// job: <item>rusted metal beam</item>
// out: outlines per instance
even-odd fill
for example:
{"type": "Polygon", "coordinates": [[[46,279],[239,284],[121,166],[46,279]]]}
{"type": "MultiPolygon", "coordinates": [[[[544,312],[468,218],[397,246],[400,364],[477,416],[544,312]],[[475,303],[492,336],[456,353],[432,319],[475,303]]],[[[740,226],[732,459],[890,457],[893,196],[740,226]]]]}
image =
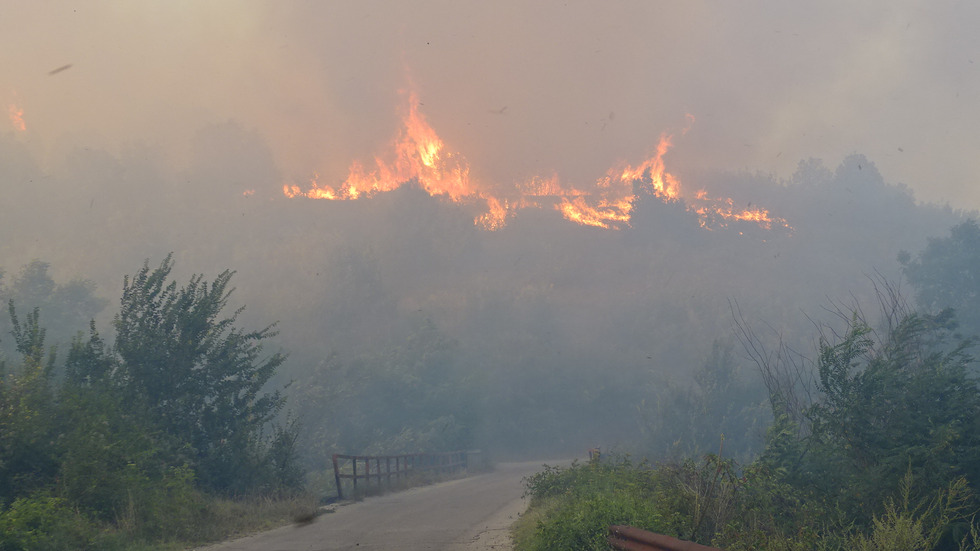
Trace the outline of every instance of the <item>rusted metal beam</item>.
{"type": "Polygon", "coordinates": [[[615,525],[609,527],[608,543],[615,549],[625,551],[724,551],[720,549],[682,540],[668,536],[654,533],[629,526],[615,525]]]}

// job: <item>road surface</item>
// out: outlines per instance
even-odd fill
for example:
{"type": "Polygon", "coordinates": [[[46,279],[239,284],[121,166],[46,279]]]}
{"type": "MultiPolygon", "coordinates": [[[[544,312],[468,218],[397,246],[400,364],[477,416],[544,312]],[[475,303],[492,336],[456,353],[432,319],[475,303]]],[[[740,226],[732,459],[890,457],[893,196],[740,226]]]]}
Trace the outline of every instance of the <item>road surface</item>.
{"type": "Polygon", "coordinates": [[[303,526],[289,526],[252,536],[208,547],[202,551],[295,551],[348,550],[366,551],[385,550],[507,551],[511,549],[509,527],[525,509],[522,478],[540,470],[543,463],[554,464],[567,462],[535,462],[498,464],[493,472],[371,498],[355,503],[338,507],[331,513],[320,515],[310,524],[303,526]]]}

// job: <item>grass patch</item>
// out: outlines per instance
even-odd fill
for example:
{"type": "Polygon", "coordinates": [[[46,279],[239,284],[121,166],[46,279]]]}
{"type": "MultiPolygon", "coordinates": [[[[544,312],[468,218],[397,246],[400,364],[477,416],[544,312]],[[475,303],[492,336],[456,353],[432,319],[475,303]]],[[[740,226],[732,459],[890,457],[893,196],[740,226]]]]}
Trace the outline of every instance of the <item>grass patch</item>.
{"type": "Polygon", "coordinates": [[[699,462],[689,460],[680,464],[632,465],[625,459],[615,463],[573,464],[569,467],[548,467],[526,479],[526,494],[532,497],[527,511],[511,529],[517,551],[608,550],[606,536],[609,525],[622,524],[732,551],[941,551],[980,551],[980,526],[975,521],[971,489],[962,477],[918,503],[911,498],[915,479],[909,471],[902,481],[900,494],[887,500],[868,526],[858,525],[842,514],[839,508],[823,505],[779,480],[778,476],[756,465],[737,471],[733,463],[709,455],[699,462]]]}
{"type": "Polygon", "coordinates": [[[293,523],[307,522],[317,515],[319,498],[304,494],[290,497],[248,497],[236,499],[214,499],[209,508],[210,522],[201,527],[200,542],[219,541],[268,530],[293,523]]]}
{"type": "Polygon", "coordinates": [[[202,514],[191,526],[186,527],[184,535],[159,541],[133,541],[124,533],[117,533],[120,544],[110,547],[128,551],[173,551],[187,549],[237,538],[292,524],[300,524],[312,521],[318,513],[318,498],[308,493],[290,496],[269,497],[209,498],[202,514]]]}
{"type": "Polygon", "coordinates": [[[127,551],[167,551],[183,549],[234,538],[294,523],[312,521],[317,511],[318,499],[309,493],[275,497],[245,497],[234,499],[211,497],[196,493],[193,502],[175,515],[173,508],[159,507],[152,511],[160,513],[160,517],[148,522],[135,501],[112,522],[95,519],[69,506],[63,499],[43,496],[19,500],[0,514],[0,551],[86,550],[127,551]]]}
{"type": "Polygon", "coordinates": [[[665,500],[661,473],[645,466],[633,466],[627,459],[614,463],[593,462],[586,465],[574,463],[568,468],[546,466],[545,470],[526,479],[527,493],[532,498],[529,508],[512,530],[516,547],[524,551],[575,550],[608,550],[606,539],[608,525],[625,524],[662,533],[674,533],[679,529],[675,515],[657,505],[665,500]]]}
{"type": "Polygon", "coordinates": [[[516,549],[523,550],[530,549],[537,536],[537,530],[546,520],[554,509],[558,508],[561,500],[557,497],[548,497],[536,501],[534,505],[528,508],[511,527],[511,533],[514,543],[516,549]]]}

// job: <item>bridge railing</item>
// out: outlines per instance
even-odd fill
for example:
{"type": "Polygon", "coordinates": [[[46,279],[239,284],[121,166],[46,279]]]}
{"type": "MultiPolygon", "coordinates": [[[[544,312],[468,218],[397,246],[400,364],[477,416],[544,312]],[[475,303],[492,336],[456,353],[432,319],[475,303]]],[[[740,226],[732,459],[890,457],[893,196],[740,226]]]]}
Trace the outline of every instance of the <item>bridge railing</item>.
{"type": "Polygon", "coordinates": [[[388,485],[395,481],[412,473],[429,472],[453,473],[467,469],[468,451],[454,451],[453,452],[409,454],[378,456],[369,456],[334,454],[332,460],[336,487],[339,499],[344,499],[343,480],[350,480],[353,491],[357,491],[359,481],[366,487],[373,483],[377,486],[388,485]]]}

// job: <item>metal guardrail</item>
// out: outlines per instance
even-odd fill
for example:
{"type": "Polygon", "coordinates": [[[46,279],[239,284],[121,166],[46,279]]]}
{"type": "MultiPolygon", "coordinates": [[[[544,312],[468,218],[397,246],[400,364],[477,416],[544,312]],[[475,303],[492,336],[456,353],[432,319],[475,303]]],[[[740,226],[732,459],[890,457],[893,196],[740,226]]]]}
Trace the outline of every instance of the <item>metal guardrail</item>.
{"type": "Polygon", "coordinates": [[[682,540],[668,536],[654,533],[628,526],[614,525],[609,527],[608,543],[615,549],[625,551],[724,551],[720,549],[682,540]]]}
{"type": "Polygon", "coordinates": [[[379,486],[383,483],[390,484],[393,479],[397,479],[410,473],[422,471],[455,472],[467,468],[468,452],[464,451],[453,452],[409,454],[382,456],[362,456],[333,454],[332,459],[336,486],[339,499],[343,499],[343,489],[342,480],[347,479],[351,480],[355,492],[360,479],[369,485],[373,480],[379,486]]]}

